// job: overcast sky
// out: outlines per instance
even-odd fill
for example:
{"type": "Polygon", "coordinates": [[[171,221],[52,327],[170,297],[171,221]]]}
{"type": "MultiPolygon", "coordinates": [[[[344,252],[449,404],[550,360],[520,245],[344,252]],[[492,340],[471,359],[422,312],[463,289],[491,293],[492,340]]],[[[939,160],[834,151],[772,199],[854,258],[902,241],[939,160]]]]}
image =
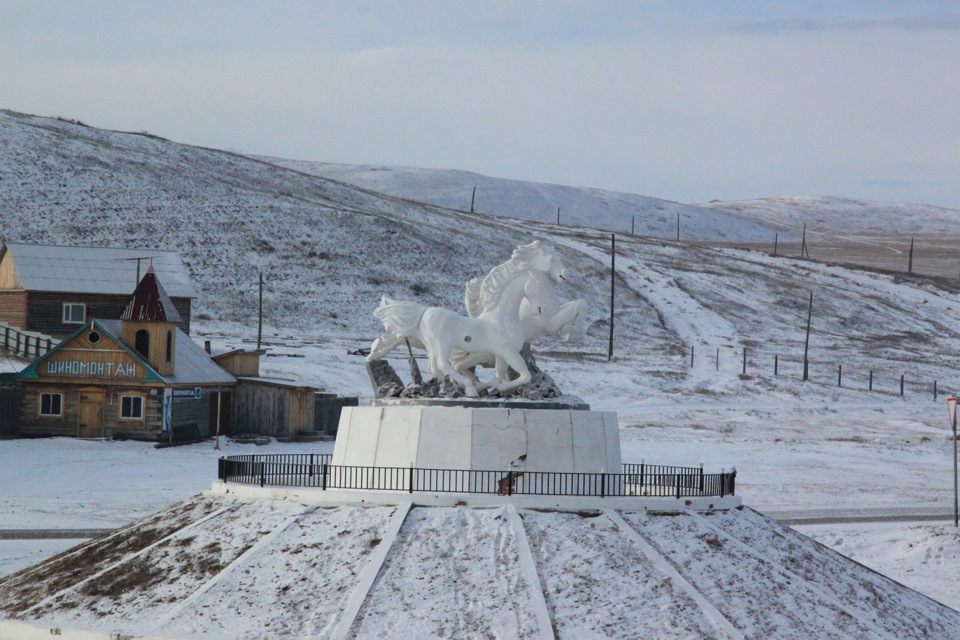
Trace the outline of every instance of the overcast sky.
{"type": "Polygon", "coordinates": [[[494,176],[620,190],[687,202],[786,195],[832,195],[960,207],[960,3],[949,1],[707,2],[497,2],[365,1],[57,2],[0,0],[0,108],[79,119],[97,127],[150,132],[182,142],[252,153],[318,161],[466,169],[494,176]]]}

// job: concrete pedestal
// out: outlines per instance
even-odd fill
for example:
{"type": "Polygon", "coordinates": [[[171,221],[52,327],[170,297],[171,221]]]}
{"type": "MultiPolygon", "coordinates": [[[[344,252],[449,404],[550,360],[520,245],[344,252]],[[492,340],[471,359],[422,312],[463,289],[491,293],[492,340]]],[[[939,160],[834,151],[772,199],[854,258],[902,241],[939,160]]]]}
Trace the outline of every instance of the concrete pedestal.
{"type": "Polygon", "coordinates": [[[422,406],[406,406],[345,407],[342,412],[333,457],[333,465],[448,469],[542,471],[596,473],[622,473],[617,413],[562,409],[484,408],[422,406]]]}

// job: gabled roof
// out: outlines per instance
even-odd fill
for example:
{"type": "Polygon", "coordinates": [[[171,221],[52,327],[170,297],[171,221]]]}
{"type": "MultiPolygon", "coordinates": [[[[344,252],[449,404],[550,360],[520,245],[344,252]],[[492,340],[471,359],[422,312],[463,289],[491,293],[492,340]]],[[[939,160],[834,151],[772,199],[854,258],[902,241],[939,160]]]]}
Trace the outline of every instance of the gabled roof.
{"type": "Polygon", "coordinates": [[[116,330],[112,331],[104,327],[102,321],[94,320],[81,326],[68,336],[63,339],[60,343],[20,372],[16,377],[24,379],[38,379],[37,370],[40,364],[47,360],[59,350],[69,344],[71,340],[81,333],[95,328],[104,333],[119,347],[144,368],[145,372],[144,382],[163,382],[163,378],[154,370],[144,358],[124,344],[120,338],[120,326],[119,321],[112,321],[117,323],[116,330]]]}
{"type": "MultiPolygon", "coordinates": [[[[158,376],[165,382],[171,384],[197,385],[222,383],[227,384],[236,382],[236,378],[213,361],[208,353],[185,333],[178,328],[175,343],[175,375],[158,376]]],[[[118,320],[96,321],[113,336],[122,336],[122,322],[118,320]]]]}
{"type": "Polygon", "coordinates": [[[181,318],[155,273],[153,265],[151,265],[133,293],[120,319],[125,320],[156,322],[180,322],[181,318]]]}
{"type": "Polygon", "coordinates": [[[8,253],[12,259],[18,276],[25,290],[34,291],[125,295],[137,284],[138,271],[136,258],[147,258],[141,261],[140,273],[145,272],[151,261],[157,273],[162,279],[169,296],[181,298],[196,298],[196,292],[189,274],[178,253],[174,251],[151,249],[130,249],[107,247],[80,247],[24,244],[8,242],[0,251],[0,260],[8,253]]]}
{"type": "MultiPolygon", "coordinates": [[[[176,328],[177,338],[175,342],[175,361],[176,371],[174,375],[161,376],[137,353],[122,343],[122,322],[118,320],[94,320],[93,325],[106,334],[140,364],[144,367],[147,373],[145,382],[161,382],[169,384],[188,385],[224,384],[236,383],[236,378],[214,362],[201,346],[192,341],[182,330],[176,328]]],[[[17,377],[28,379],[37,378],[36,368],[45,360],[82,331],[89,330],[90,324],[85,324],[68,337],[55,348],[23,370],[17,377]]]]}

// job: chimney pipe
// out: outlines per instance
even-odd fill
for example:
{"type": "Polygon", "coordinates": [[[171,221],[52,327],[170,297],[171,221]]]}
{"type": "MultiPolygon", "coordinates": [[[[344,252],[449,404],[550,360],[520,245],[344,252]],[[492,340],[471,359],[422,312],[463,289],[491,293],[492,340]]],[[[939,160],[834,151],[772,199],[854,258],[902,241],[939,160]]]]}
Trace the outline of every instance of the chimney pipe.
{"type": "Polygon", "coordinates": [[[211,353],[211,341],[209,340],[205,340],[204,343],[204,347],[205,351],[209,354],[211,353]]]}

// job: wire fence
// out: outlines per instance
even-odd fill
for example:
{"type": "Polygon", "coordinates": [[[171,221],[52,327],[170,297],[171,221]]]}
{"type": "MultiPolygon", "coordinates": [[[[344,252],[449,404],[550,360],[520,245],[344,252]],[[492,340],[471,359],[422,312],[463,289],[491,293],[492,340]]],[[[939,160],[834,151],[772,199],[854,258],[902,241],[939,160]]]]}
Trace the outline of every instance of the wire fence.
{"type": "Polygon", "coordinates": [[[685,368],[690,369],[722,371],[729,373],[733,368],[740,376],[754,378],[790,378],[843,388],[873,392],[904,397],[908,395],[925,395],[934,400],[946,395],[950,385],[960,389],[960,383],[946,379],[942,381],[930,375],[917,372],[900,373],[887,362],[876,368],[860,366],[850,367],[840,363],[819,359],[815,360],[795,355],[782,356],[776,353],[754,351],[747,348],[695,346],[688,348],[682,356],[685,368]]]}
{"type": "Polygon", "coordinates": [[[599,473],[446,469],[333,465],[331,454],[252,454],[226,457],[219,459],[218,478],[224,482],[285,487],[311,487],[323,490],[333,489],[441,493],[463,493],[507,495],[621,497],[628,496],[695,497],[721,497],[735,494],[736,471],[706,474],[702,467],[683,467],[640,464],[623,464],[622,473],[599,473]]]}

